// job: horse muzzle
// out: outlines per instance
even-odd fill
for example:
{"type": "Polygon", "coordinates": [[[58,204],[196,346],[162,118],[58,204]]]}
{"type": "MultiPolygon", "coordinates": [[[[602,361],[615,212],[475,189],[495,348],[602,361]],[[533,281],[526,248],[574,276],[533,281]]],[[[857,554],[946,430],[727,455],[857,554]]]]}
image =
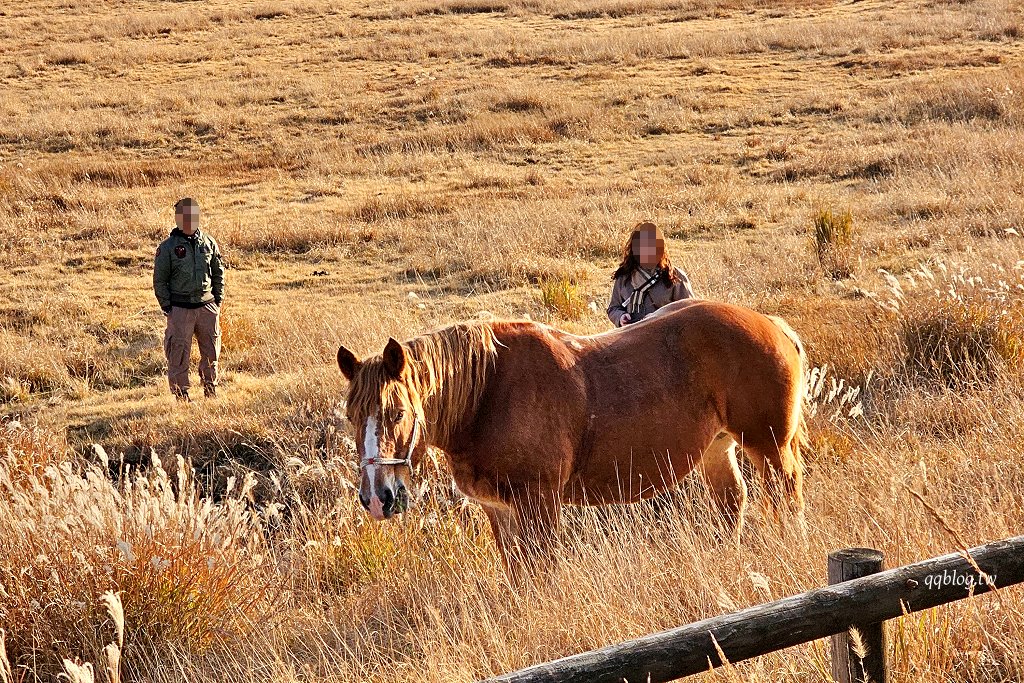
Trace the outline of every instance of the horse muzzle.
{"type": "Polygon", "coordinates": [[[362,505],[374,519],[379,520],[387,519],[398,513],[407,511],[409,501],[408,492],[404,485],[399,484],[395,492],[386,486],[378,493],[373,493],[368,500],[360,494],[359,499],[362,505]]]}

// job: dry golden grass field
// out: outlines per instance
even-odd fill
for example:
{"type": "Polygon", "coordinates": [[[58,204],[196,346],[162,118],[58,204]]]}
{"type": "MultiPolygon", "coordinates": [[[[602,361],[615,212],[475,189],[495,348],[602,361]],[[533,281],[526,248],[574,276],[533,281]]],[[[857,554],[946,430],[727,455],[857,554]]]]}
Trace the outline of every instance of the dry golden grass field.
{"type": "MultiPolygon", "coordinates": [[[[0,682],[50,680],[66,669],[73,680],[470,681],[824,585],[826,553],[844,546],[878,546],[895,566],[1024,531],[1024,5],[1014,0],[596,0],[220,1],[11,0],[0,5],[0,472],[0,682]],[[355,501],[355,452],[339,406],[346,387],[333,359],[341,341],[362,354],[463,318],[528,316],[582,334],[605,330],[609,278],[630,228],[645,218],[665,228],[670,256],[690,275],[698,296],[736,302],[786,318],[806,342],[817,382],[812,392],[806,539],[781,537],[755,506],[740,544],[711,542],[707,502],[697,484],[657,514],[650,506],[565,511],[573,526],[550,573],[510,585],[480,511],[451,488],[441,453],[419,469],[413,509],[398,522],[373,524],[355,501]],[[203,228],[218,238],[228,264],[221,397],[178,406],[166,391],[162,318],[150,287],[153,249],[173,226],[172,203],[184,195],[199,199],[203,228]]],[[[891,621],[889,654],[896,682],[1004,682],[1024,680],[1024,590],[1018,588],[891,621]]],[[[700,681],[829,681],[828,645],[819,641],[703,675],[700,681]]]]}

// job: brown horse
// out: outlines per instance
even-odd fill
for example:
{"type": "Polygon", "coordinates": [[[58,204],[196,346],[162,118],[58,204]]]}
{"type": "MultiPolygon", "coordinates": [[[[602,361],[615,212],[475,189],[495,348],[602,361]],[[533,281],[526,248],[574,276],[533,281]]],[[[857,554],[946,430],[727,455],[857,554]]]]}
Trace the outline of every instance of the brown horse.
{"type": "Polygon", "coordinates": [[[382,354],[361,362],[344,346],[338,350],[338,366],[350,383],[346,414],[354,426],[361,469],[359,500],[375,519],[384,519],[407,508],[406,484],[413,465],[430,445],[445,452],[459,490],[483,506],[504,559],[520,549],[542,549],[557,529],[561,503],[594,504],[633,502],[660,493],[695,468],[701,471],[726,519],[739,530],[746,500],[746,488],[736,463],[735,448],[738,441],[764,478],[772,501],[787,500],[792,509],[802,511],[803,350],[799,339],[784,321],[731,304],[689,300],[672,303],[638,324],[592,336],[575,336],[536,322],[473,322],[456,324],[402,343],[390,338],[382,354]]]}

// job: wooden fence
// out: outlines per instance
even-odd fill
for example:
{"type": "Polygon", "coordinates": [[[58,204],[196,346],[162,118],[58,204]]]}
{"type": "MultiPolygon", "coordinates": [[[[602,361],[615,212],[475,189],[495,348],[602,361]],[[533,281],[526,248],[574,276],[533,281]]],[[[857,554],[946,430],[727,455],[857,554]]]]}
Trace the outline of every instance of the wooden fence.
{"type": "Polygon", "coordinates": [[[1024,535],[979,546],[965,553],[954,553],[874,574],[881,566],[881,552],[857,549],[830,554],[830,586],[809,592],[532,667],[490,679],[489,683],[646,683],[659,683],[706,671],[723,664],[722,655],[732,663],[833,635],[833,674],[840,682],[870,680],[874,683],[886,683],[883,621],[911,613],[1024,582],[1024,535]],[[869,651],[863,662],[851,653],[846,638],[851,627],[856,627],[869,651]]]}

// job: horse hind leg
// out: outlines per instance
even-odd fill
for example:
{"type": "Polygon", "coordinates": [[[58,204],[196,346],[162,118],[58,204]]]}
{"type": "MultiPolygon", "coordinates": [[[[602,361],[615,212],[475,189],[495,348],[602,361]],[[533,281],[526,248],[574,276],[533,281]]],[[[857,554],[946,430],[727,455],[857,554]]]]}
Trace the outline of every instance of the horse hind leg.
{"type": "Polygon", "coordinates": [[[800,451],[799,434],[791,435],[779,444],[774,438],[751,440],[748,433],[743,443],[744,450],[761,474],[765,490],[765,502],[775,517],[781,521],[780,513],[784,507],[802,519],[804,506],[802,486],[803,468],[800,451]]]}
{"type": "Polygon", "coordinates": [[[794,436],[779,451],[778,467],[773,470],[768,480],[770,497],[784,535],[786,531],[786,518],[778,513],[785,505],[789,514],[788,519],[796,522],[796,532],[807,542],[807,526],[804,512],[803,485],[803,463],[801,457],[799,436],[794,436]]]}
{"type": "Polygon", "coordinates": [[[742,530],[747,498],[747,487],[737,462],[736,455],[737,443],[729,434],[721,433],[709,445],[697,467],[702,477],[708,486],[713,501],[722,515],[726,529],[734,538],[738,538],[742,530]]]}

